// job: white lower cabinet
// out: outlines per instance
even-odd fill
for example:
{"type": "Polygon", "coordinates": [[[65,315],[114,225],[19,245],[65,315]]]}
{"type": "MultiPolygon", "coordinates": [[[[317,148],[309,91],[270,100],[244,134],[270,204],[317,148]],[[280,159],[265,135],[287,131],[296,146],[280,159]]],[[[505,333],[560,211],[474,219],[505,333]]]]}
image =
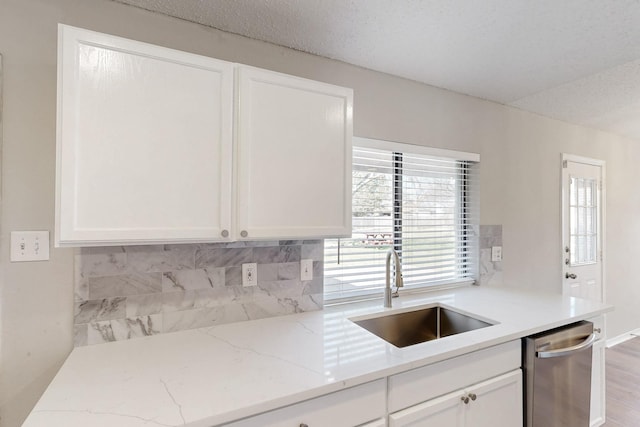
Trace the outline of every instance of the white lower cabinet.
{"type": "Polygon", "coordinates": [[[386,402],[386,379],[382,379],[326,395],[225,425],[229,427],[298,427],[302,426],[313,427],[353,427],[357,426],[376,427],[385,427],[384,421],[386,402]]]}
{"type": "Polygon", "coordinates": [[[591,398],[590,421],[590,426],[593,427],[601,426],[605,421],[605,391],[604,387],[605,383],[605,356],[606,342],[603,340],[598,340],[593,346],[592,377],[592,391],[591,398]]]}
{"type": "Polygon", "coordinates": [[[523,383],[521,367],[521,343],[519,339],[509,342],[403,372],[384,378],[230,423],[224,427],[329,427],[395,427],[523,427],[523,383]]]}
{"type": "Polygon", "coordinates": [[[605,356],[606,342],[605,321],[604,314],[596,318],[589,319],[594,325],[594,332],[599,336],[592,349],[592,367],[591,390],[590,423],[590,427],[602,426],[605,422],[605,384],[605,356]]]}
{"type": "Polygon", "coordinates": [[[455,391],[444,396],[427,401],[390,415],[389,420],[390,427],[514,427],[522,426],[523,419],[522,394],[522,371],[518,369],[507,374],[455,391]]]}
{"type": "Polygon", "coordinates": [[[463,355],[389,377],[388,406],[390,427],[420,426],[447,427],[481,427],[485,426],[500,427],[522,427],[523,417],[523,398],[521,364],[521,344],[519,339],[463,355]]]}

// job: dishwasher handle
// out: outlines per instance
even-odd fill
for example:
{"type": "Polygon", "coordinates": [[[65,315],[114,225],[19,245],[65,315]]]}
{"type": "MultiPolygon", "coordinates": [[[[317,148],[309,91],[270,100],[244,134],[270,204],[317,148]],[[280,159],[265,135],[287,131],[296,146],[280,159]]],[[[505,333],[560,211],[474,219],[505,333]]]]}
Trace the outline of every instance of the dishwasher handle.
{"type": "Polygon", "coordinates": [[[596,341],[597,337],[595,333],[591,333],[585,340],[579,344],[572,346],[564,348],[546,351],[536,351],[536,357],[541,359],[568,356],[572,354],[586,349],[592,346],[595,341],[596,341]]]}

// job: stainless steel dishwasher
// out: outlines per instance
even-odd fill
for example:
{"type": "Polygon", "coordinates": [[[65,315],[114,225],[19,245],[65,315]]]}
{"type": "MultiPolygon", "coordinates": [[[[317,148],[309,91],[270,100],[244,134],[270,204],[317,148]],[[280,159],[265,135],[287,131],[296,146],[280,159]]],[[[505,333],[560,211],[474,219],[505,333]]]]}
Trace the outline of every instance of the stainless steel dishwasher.
{"type": "Polygon", "coordinates": [[[592,345],[596,339],[591,322],[582,321],[569,325],[524,338],[525,399],[525,427],[589,427],[591,385],[592,345]]]}

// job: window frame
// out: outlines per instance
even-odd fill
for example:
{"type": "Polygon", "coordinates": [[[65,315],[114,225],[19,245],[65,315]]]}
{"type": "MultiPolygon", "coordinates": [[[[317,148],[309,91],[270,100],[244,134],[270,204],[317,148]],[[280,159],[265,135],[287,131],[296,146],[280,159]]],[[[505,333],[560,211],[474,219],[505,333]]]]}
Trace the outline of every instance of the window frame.
{"type": "MultiPolygon", "coordinates": [[[[392,186],[393,190],[392,208],[393,248],[401,251],[402,240],[402,189],[404,173],[402,161],[404,154],[424,156],[436,160],[440,159],[450,161],[468,163],[460,168],[469,168],[469,162],[477,163],[479,169],[480,155],[476,153],[464,152],[382,140],[353,137],[353,148],[381,150],[392,153],[393,158],[391,162],[393,166],[392,186]]],[[[461,210],[465,211],[462,215],[467,215],[472,203],[477,203],[477,210],[476,223],[464,223],[461,241],[465,241],[469,238],[466,232],[476,225],[475,252],[476,262],[472,267],[456,262],[456,266],[462,266],[466,273],[473,267],[472,277],[454,281],[448,279],[439,284],[436,280],[424,285],[413,285],[403,288],[402,293],[422,292],[454,287],[467,286],[477,281],[479,274],[479,250],[478,246],[479,212],[479,205],[478,200],[470,201],[470,183],[465,179],[459,180],[457,185],[463,187],[455,193],[463,198],[457,204],[461,210]]],[[[348,302],[354,302],[378,298],[383,293],[383,288],[377,289],[366,288],[360,292],[351,290],[348,296],[339,296],[328,299],[325,293],[325,305],[333,305],[348,302]]],[[[479,185],[479,176],[474,184],[479,185]]],[[[463,216],[464,219],[472,217],[463,216]]]]}

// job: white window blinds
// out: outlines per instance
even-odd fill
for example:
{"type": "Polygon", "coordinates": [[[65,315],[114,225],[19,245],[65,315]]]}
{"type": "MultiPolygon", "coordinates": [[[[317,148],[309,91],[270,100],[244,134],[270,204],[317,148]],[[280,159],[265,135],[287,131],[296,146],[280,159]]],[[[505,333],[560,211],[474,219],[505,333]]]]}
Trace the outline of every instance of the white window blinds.
{"type": "Polygon", "coordinates": [[[401,258],[405,288],[444,285],[471,281],[478,275],[478,225],[479,221],[478,182],[478,155],[459,153],[452,158],[423,154],[429,151],[443,152],[409,145],[367,140],[356,140],[353,155],[353,233],[350,239],[325,239],[324,284],[325,301],[329,302],[359,297],[365,297],[383,293],[385,273],[385,255],[389,248],[395,248],[401,258]]]}

